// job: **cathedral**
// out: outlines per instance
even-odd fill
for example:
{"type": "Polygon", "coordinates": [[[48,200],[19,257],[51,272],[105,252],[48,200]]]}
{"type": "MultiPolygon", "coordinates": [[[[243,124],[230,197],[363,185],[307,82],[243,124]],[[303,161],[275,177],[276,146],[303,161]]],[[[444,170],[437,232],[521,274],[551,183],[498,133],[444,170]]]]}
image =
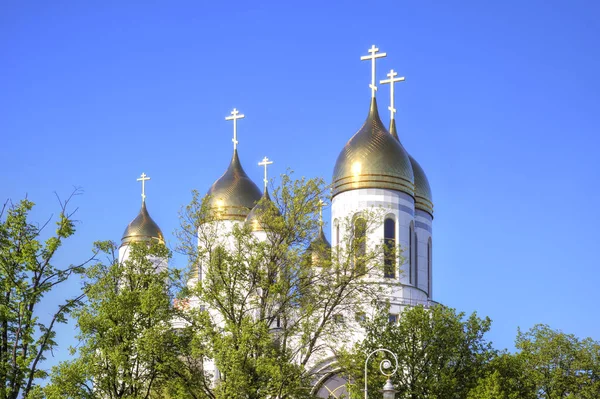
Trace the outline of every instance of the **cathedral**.
{"type": "MultiPolygon", "coordinates": [[[[333,166],[331,182],[332,193],[329,241],[321,229],[318,240],[334,249],[342,244],[341,239],[347,219],[360,223],[360,214],[374,208],[386,209],[381,222],[374,230],[368,232],[367,243],[383,242],[402,251],[402,260],[385,258],[383,272],[375,280],[386,287],[385,299],[390,305],[389,322],[396,322],[404,307],[420,305],[429,306],[435,303],[432,298],[432,236],[433,206],[431,189],[424,170],[404,147],[396,129],[394,101],[394,84],[405,79],[392,70],[380,84],[390,84],[390,119],[388,127],[381,121],[376,98],[376,60],[386,55],[373,45],[360,60],[371,61],[371,99],[366,119],[358,131],[343,146],[333,166]]],[[[241,164],[237,147],[237,121],[244,117],[235,108],[227,120],[232,120],[234,129],[233,152],[228,168],[207,191],[211,207],[220,209],[224,228],[228,230],[237,224],[248,223],[259,240],[264,233],[258,221],[259,207],[270,199],[267,187],[267,167],[271,162],[266,158],[260,163],[265,169],[265,183],[263,192],[247,175],[241,164]]],[[[345,393],[345,381],[335,366],[335,359],[332,354],[310,364],[314,378],[313,393],[320,397],[342,397],[345,393]]],[[[154,240],[164,242],[164,236],[157,223],[151,217],[143,200],[140,212],[127,227],[123,235],[119,255],[121,261],[127,258],[127,247],[131,242],[154,240]]],[[[218,378],[218,371],[212,363],[207,368],[218,378]]],[[[144,200],[144,182],[149,178],[142,174],[142,197],[144,200]]],[[[193,279],[202,279],[202,268],[193,279]]]]}

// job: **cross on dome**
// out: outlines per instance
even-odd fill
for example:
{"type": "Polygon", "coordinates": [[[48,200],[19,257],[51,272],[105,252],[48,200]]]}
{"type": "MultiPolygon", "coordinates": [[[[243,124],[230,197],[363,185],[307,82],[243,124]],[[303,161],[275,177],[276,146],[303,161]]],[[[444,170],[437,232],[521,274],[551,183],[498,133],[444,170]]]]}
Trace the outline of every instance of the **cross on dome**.
{"type": "Polygon", "coordinates": [[[268,180],[267,177],[267,166],[273,164],[273,161],[271,161],[265,156],[262,161],[257,164],[260,166],[264,166],[264,189],[266,193],[268,180]]]}
{"type": "Polygon", "coordinates": [[[319,223],[322,227],[323,223],[322,212],[323,206],[324,206],[328,205],[321,199],[319,199],[318,208],[319,206],[319,223]]]}
{"type": "Polygon", "coordinates": [[[237,140],[237,121],[238,119],[242,119],[246,116],[244,115],[239,113],[239,111],[235,108],[231,111],[231,116],[229,116],[225,117],[225,120],[233,120],[233,137],[232,141],[234,145],[234,150],[238,149],[237,148],[238,141],[237,140]]]}
{"type": "Polygon", "coordinates": [[[375,62],[377,58],[382,58],[388,55],[385,53],[376,53],[380,50],[373,44],[372,47],[367,51],[371,54],[366,56],[361,56],[361,60],[372,60],[372,70],[371,83],[369,86],[372,91],[372,98],[376,97],[375,96],[375,92],[377,88],[375,84],[375,73],[376,67],[375,62]]]}
{"type": "Polygon", "coordinates": [[[144,173],[142,173],[140,178],[137,179],[137,181],[141,181],[142,185],[142,195],[141,193],[142,198],[142,202],[145,202],[146,195],[145,194],[145,181],[150,180],[150,177],[146,177],[148,176],[144,173]]]}
{"type": "Polygon", "coordinates": [[[394,107],[394,83],[399,82],[405,81],[405,77],[401,77],[395,78],[399,74],[392,69],[387,75],[389,79],[379,81],[382,84],[390,84],[390,96],[391,96],[389,109],[391,113],[391,120],[394,120],[394,116],[397,110],[394,107]]]}

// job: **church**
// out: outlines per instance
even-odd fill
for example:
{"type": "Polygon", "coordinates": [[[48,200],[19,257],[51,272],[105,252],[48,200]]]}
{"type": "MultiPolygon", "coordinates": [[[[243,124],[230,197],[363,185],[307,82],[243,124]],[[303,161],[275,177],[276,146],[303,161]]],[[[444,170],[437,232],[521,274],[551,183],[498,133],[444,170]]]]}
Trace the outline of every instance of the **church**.
{"type": "MultiPolygon", "coordinates": [[[[366,119],[358,131],[347,140],[334,163],[332,154],[332,177],[330,182],[332,191],[329,241],[321,228],[318,240],[334,250],[341,245],[345,221],[350,220],[357,225],[361,223],[360,215],[374,208],[385,209],[380,225],[365,233],[367,245],[382,242],[403,252],[401,258],[384,257],[383,272],[372,280],[386,288],[384,300],[390,303],[389,322],[396,322],[404,307],[420,305],[427,306],[434,304],[432,292],[432,240],[433,206],[431,189],[424,170],[403,146],[396,128],[394,101],[394,85],[405,80],[392,69],[385,80],[378,82],[390,86],[389,123],[387,127],[380,117],[377,101],[376,60],[387,55],[373,45],[360,60],[371,61],[371,100],[366,119]]],[[[207,191],[211,207],[220,209],[224,231],[246,222],[260,241],[264,233],[257,218],[261,205],[270,200],[267,188],[267,168],[271,161],[266,157],[258,164],[265,168],[264,188],[262,192],[245,172],[238,154],[237,122],[245,116],[234,109],[226,119],[233,122],[233,153],[228,167],[207,191]]],[[[320,358],[309,365],[314,376],[313,393],[320,397],[341,397],[346,393],[345,381],[336,368],[334,354],[320,358]]],[[[151,218],[145,203],[145,195],[142,187],[142,206],[140,212],[127,227],[123,235],[119,255],[121,262],[127,258],[127,246],[132,242],[154,240],[164,243],[164,236],[157,223],[151,218]]],[[[206,370],[211,370],[217,380],[219,372],[213,364],[206,364],[206,370]]],[[[203,272],[202,267],[192,279],[203,279],[203,272]]],[[[140,179],[143,188],[148,177],[143,173],[140,179]]],[[[360,340],[360,334],[356,334],[355,341],[360,340]]]]}

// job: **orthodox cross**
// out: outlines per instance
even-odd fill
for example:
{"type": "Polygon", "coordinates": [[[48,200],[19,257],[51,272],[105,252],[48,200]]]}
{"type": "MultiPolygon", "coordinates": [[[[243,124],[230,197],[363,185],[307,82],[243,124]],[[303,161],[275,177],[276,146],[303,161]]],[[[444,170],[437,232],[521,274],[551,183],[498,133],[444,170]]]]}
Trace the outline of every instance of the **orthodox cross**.
{"type": "Polygon", "coordinates": [[[238,149],[237,148],[238,141],[237,140],[237,120],[245,117],[245,115],[241,114],[239,114],[239,111],[235,108],[234,108],[230,116],[225,117],[225,120],[233,120],[233,137],[232,141],[234,145],[234,150],[238,149]]]}
{"type": "Polygon", "coordinates": [[[377,88],[375,84],[375,73],[376,69],[375,62],[377,58],[381,58],[386,57],[387,53],[377,53],[380,50],[373,45],[368,51],[371,55],[361,56],[361,60],[372,60],[372,74],[370,87],[372,91],[372,98],[376,97],[375,96],[375,92],[377,88]]]}
{"type": "Polygon", "coordinates": [[[323,224],[322,211],[323,206],[324,206],[328,205],[321,199],[319,199],[318,208],[319,206],[319,223],[322,227],[323,224]]]}
{"type": "Polygon", "coordinates": [[[257,164],[260,166],[264,166],[264,186],[265,192],[266,192],[268,180],[267,177],[267,169],[268,165],[273,164],[273,161],[271,161],[265,156],[262,161],[257,164]]]}
{"type": "Polygon", "coordinates": [[[389,76],[389,79],[383,80],[380,81],[381,84],[390,84],[390,94],[391,96],[389,109],[391,113],[391,120],[394,120],[394,116],[396,112],[396,110],[394,107],[394,83],[399,82],[405,81],[405,77],[400,77],[396,78],[397,74],[392,68],[389,73],[385,76],[389,76]]]}
{"type": "Polygon", "coordinates": [[[148,176],[144,173],[142,173],[140,178],[137,179],[137,181],[141,181],[142,183],[142,195],[141,193],[142,198],[142,202],[145,202],[146,195],[145,194],[145,181],[150,180],[150,177],[146,177],[148,176]]]}

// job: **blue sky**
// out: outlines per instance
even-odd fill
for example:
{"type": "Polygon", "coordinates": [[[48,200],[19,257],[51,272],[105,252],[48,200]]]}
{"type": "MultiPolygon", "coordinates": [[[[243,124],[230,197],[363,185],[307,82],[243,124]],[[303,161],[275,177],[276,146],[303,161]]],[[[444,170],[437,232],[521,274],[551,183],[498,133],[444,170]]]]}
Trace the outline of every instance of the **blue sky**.
{"type": "MultiPolygon", "coordinates": [[[[263,172],[257,164],[265,155],[275,161],[270,173],[279,174],[290,168],[299,176],[321,176],[329,181],[338,152],[362,124],[369,108],[370,64],[359,59],[373,43],[389,55],[378,63],[378,80],[392,67],[407,79],[396,90],[397,125],[402,143],[425,169],[432,187],[435,206],[433,250],[435,300],[468,313],[475,311],[494,319],[490,338],[498,348],[512,348],[516,331],[542,322],[579,336],[600,339],[597,305],[600,301],[598,249],[600,159],[597,155],[600,100],[599,6],[595,1],[522,1],[282,2],[130,2],[86,1],[29,2],[5,1],[0,7],[0,155],[4,165],[0,178],[0,198],[19,199],[26,195],[38,204],[33,216],[42,221],[58,209],[54,191],[64,197],[77,185],[86,192],[75,199],[79,231],[59,256],[65,264],[85,259],[94,240],[120,238],[125,226],[139,211],[141,189],[135,179],[144,171],[153,179],[147,185],[148,209],[173,246],[178,210],[189,201],[192,188],[204,193],[226,168],[231,155],[231,123],[224,120],[234,106],[247,116],[239,124],[239,156],[248,174],[260,185],[263,172]]],[[[60,329],[61,348],[56,352],[58,358],[66,357],[66,344],[74,342],[72,327],[60,329]]],[[[387,119],[388,87],[379,88],[380,114],[387,119]]],[[[74,282],[60,294],[75,292],[79,283],[74,282]]],[[[48,315],[53,310],[51,297],[43,304],[48,315]]],[[[185,259],[174,258],[175,266],[184,266],[185,259]]]]}

